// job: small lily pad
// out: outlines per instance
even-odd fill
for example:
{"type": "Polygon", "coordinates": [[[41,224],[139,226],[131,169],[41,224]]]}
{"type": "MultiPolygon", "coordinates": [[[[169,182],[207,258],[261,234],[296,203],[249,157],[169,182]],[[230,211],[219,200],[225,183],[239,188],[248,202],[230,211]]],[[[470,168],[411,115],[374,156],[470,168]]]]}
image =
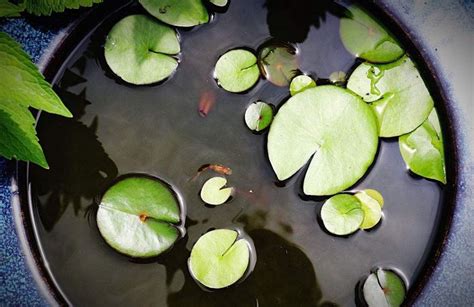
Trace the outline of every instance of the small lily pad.
{"type": "Polygon", "coordinates": [[[167,184],[155,178],[141,175],[136,175],[119,180],[106,191],[102,198],[97,214],[97,224],[101,235],[109,245],[118,251],[129,256],[142,258],[156,256],[169,249],[178,238],[180,233],[174,224],[180,222],[180,208],[176,197],[167,184]]]}
{"type": "Polygon", "coordinates": [[[243,277],[249,265],[250,253],[248,242],[244,239],[237,239],[238,235],[237,231],[226,229],[218,229],[209,232],[200,237],[193,247],[188,264],[191,275],[198,281],[205,286],[209,288],[216,289],[224,288],[233,284],[243,277]]]}
{"type": "Polygon", "coordinates": [[[364,212],[361,207],[361,205],[357,198],[351,195],[345,194],[339,194],[328,199],[321,208],[321,218],[326,229],[331,233],[337,235],[348,235],[358,230],[362,223],[364,218],[364,212]]]}
{"type": "Polygon", "coordinates": [[[382,216],[383,197],[380,193],[374,190],[364,190],[353,195],[360,201],[362,210],[364,211],[364,218],[360,228],[365,230],[373,227],[378,224],[382,216]]]}
{"type": "Polygon", "coordinates": [[[438,117],[434,108],[426,121],[423,124],[413,131],[405,135],[400,136],[399,141],[399,146],[401,154],[408,168],[416,174],[426,178],[437,180],[443,183],[446,183],[446,179],[444,155],[443,139],[438,117]]]}
{"type": "Polygon", "coordinates": [[[218,60],[215,67],[215,77],[219,85],[227,91],[236,93],[245,91],[251,88],[258,81],[260,74],[256,56],[250,51],[242,49],[234,49],[223,54],[218,60]]]}
{"type": "Polygon", "coordinates": [[[233,192],[233,188],[229,187],[230,188],[224,188],[227,183],[226,178],[222,177],[212,177],[205,182],[201,190],[200,196],[202,200],[206,203],[210,205],[220,205],[224,203],[229,199],[233,192]]]}
{"type": "Polygon", "coordinates": [[[209,15],[204,5],[201,0],[178,0],[180,1],[172,0],[139,0],[140,4],[152,15],[163,22],[174,26],[183,27],[190,27],[209,22],[209,15]]]}
{"type": "Polygon", "coordinates": [[[394,61],[401,57],[405,52],[399,45],[395,39],[376,21],[361,9],[357,6],[352,6],[348,8],[351,14],[350,18],[342,18],[340,24],[340,34],[342,42],[348,51],[354,55],[374,63],[385,63],[394,61]]]}
{"type": "Polygon", "coordinates": [[[393,63],[388,64],[378,65],[367,63],[363,63],[357,67],[348,80],[347,88],[359,95],[370,104],[376,115],[379,123],[379,133],[381,137],[390,137],[402,135],[412,131],[422,124],[429,115],[433,107],[433,101],[414,63],[406,56],[393,63]]]}
{"type": "Polygon", "coordinates": [[[363,294],[366,302],[369,307],[381,307],[379,306],[396,307],[401,306],[405,298],[406,290],[403,280],[393,271],[381,269],[377,269],[375,273],[370,274],[363,286],[363,294]]]}
{"type": "Polygon", "coordinates": [[[212,4],[217,6],[220,7],[224,7],[228,4],[228,0],[209,0],[212,4]]]}
{"type": "Polygon", "coordinates": [[[171,75],[176,69],[178,65],[177,59],[173,57],[180,52],[180,45],[176,32],[171,28],[155,21],[150,17],[143,15],[132,15],[124,18],[114,25],[107,37],[105,44],[105,60],[112,71],[126,82],[139,85],[155,83],[165,79],[171,75]]]}
{"type": "Polygon", "coordinates": [[[271,40],[260,46],[258,57],[258,64],[263,75],[267,80],[276,85],[281,87],[288,86],[293,78],[300,73],[299,68],[297,49],[292,45],[285,42],[275,40],[271,40]]]}
{"type": "Polygon", "coordinates": [[[305,176],[303,187],[304,193],[308,195],[330,195],[335,194],[349,187],[362,177],[374,160],[378,145],[377,124],[374,115],[369,106],[358,97],[345,89],[331,85],[326,85],[308,89],[292,97],[283,105],[275,116],[270,128],[267,145],[270,162],[279,180],[284,180],[292,176],[310,160],[311,162],[305,176]]]}
{"type": "Polygon", "coordinates": [[[249,129],[254,131],[259,132],[267,128],[270,124],[273,118],[273,108],[266,103],[261,101],[256,101],[258,102],[253,103],[247,107],[245,114],[245,120],[246,124],[249,129]]]}
{"type": "Polygon", "coordinates": [[[342,71],[335,71],[330,74],[329,79],[331,83],[341,85],[339,84],[344,84],[346,81],[346,73],[342,71]]]}
{"type": "Polygon", "coordinates": [[[295,77],[291,80],[290,87],[290,93],[292,97],[298,93],[310,88],[316,87],[316,82],[310,77],[306,75],[299,75],[295,77]]]}

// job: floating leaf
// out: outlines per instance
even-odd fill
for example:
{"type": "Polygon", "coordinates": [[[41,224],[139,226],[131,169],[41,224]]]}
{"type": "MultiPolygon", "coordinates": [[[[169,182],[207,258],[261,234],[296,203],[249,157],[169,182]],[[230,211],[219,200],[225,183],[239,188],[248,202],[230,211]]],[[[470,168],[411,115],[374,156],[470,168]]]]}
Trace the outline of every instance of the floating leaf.
{"type": "Polygon", "coordinates": [[[176,32],[171,28],[155,21],[150,17],[143,15],[132,15],[124,18],[114,25],[107,37],[105,45],[105,59],[112,71],[124,80],[130,83],[138,85],[156,83],[168,77],[177,69],[178,61],[172,56],[180,53],[180,45],[176,32]]]}
{"type": "Polygon", "coordinates": [[[399,141],[399,146],[401,154],[408,168],[415,173],[423,177],[437,180],[443,183],[446,183],[446,179],[444,155],[443,139],[438,117],[435,109],[433,109],[428,118],[423,124],[413,131],[408,134],[400,136],[399,141]]]}
{"type": "Polygon", "coordinates": [[[380,193],[374,190],[364,190],[353,195],[360,201],[362,210],[364,211],[364,218],[362,223],[360,227],[362,229],[369,229],[373,227],[378,224],[382,216],[383,197],[380,193]]]}
{"type": "Polygon", "coordinates": [[[229,0],[209,0],[211,3],[217,6],[221,7],[225,7],[227,5],[228,1],[229,0]]]}
{"type": "Polygon", "coordinates": [[[188,264],[191,275],[202,284],[208,288],[217,289],[228,287],[241,279],[246,271],[249,264],[250,255],[249,246],[245,239],[237,239],[238,235],[237,231],[226,229],[218,229],[209,232],[200,237],[193,247],[188,264]]]}
{"type": "Polygon", "coordinates": [[[351,195],[345,194],[339,194],[328,199],[321,208],[321,218],[326,229],[330,232],[336,235],[348,235],[358,230],[362,223],[364,218],[364,212],[361,207],[361,205],[357,198],[351,195]]]}
{"type": "Polygon", "coordinates": [[[347,88],[353,91],[362,97],[366,102],[370,102],[373,109],[378,119],[380,136],[385,137],[389,137],[398,136],[412,131],[424,122],[430,113],[433,107],[433,101],[414,63],[406,56],[393,63],[380,65],[364,63],[357,67],[348,80],[347,88]]]}
{"type": "Polygon", "coordinates": [[[291,96],[293,96],[300,92],[301,92],[309,88],[317,87],[316,86],[316,82],[310,77],[306,75],[299,75],[295,77],[291,80],[290,87],[290,92],[291,96]]]}
{"type": "Polygon", "coordinates": [[[346,73],[342,71],[335,71],[330,74],[329,79],[332,83],[337,84],[344,84],[346,81],[346,73]]]}
{"type": "Polygon", "coordinates": [[[258,102],[253,103],[247,107],[245,114],[245,120],[246,124],[249,129],[254,131],[259,132],[263,130],[269,126],[273,118],[273,108],[266,103],[261,101],[256,101],[258,102]]]}
{"type": "Polygon", "coordinates": [[[229,199],[233,192],[233,188],[229,187],[230,188],[224,188],[227,183],[226,178],[222,177],[212,177],[205,182],[201,190],[200,196],[202,200],[206,203],[210,205],[220,205],[224,203],[229,199]]]}
{"type": "Polygon", "coordinates": [[[180,222],[180,208],[176,197],[169,186],[158,179],[142,175],[135,175],[118,181],[106,191],[101,200],[97,215],[97,225],[102,236],[109,245],[118,251],[129,256],[142,258],[156,256],[169,249],[179,237],[179,231],[173,224],[180,222]]]}
{"type": "Polygon", "coordinates": [[[261,47],[258,56],[258,63],[261,71],[265,78],[277,86],[288,86],[293,78],[300,74],[296,48],[292,45],[288,43],[274,40],[270,40],[261,47]]]}
{"type": "Polygon", "coordinates": [[[378,307],[382,306],[393,307],[398,307],[403,303],[406,291],[403,280],[395,273],[393,271],[381,269],[377,269],[375,273],[370,274],[363,286],[363,294],[366,302],[369,307],[378,307]]]}
{"type": "Polygon", "coordinates": [[[185,27],[190,27],[209,22],[209,16],[207,11],[201,0],[178,0],[180,1],[172,0],[139,0],[140,4],[152,15],[163,22],[174,26],[185,27]]]}
{"type": "Polygon", "coordinates": [[[359,57],[375,63],[385,63],[394,61],[403,55],[404,51],[390,34],[376,21],[357,6],[350,6],[349,10],[351,14],[350,18],[342,18],[340,24],[340,34],[342,42],[348,51],[357,57],[359,57]]]}
{"type": "Polygon", "coordinates": [[[308,89],[292,97],[280,108],[271,125],[267,145],[270,162],[279,180],[285,180],[293,175],[313,157],[305,176],[303,188],[305,195],[332,195],[349,187],[362,177],[374,160],[378,145],[377,126],[376,120],[369,106],[362,101],[359,97],[342,88],[330,85],[308,89]]]}
{"type": "Polygon", "coordinates": [[[245,91],[252,87],[258,80],[260,72],[257,63],[257,58],[252,52],[242,49],[234,49],[223,54],[218,60],[215,67],[215,77],[219,85],[227,91],[236,93],[245,91]]]}

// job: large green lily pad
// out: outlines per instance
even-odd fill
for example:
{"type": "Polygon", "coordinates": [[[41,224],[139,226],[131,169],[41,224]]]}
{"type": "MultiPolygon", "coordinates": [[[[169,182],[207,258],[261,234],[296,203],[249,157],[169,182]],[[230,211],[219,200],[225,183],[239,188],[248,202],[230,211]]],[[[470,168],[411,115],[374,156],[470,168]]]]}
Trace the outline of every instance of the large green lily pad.
{"type": "Polygon", "coordinates": [[[180,46],[177,34],[173,29],[154,20],[150,17],[143,15],[132,15],[124,18],[117,23],[109,32],[105,45],[105,59],[110,68],[114,73],[127,82],[138,85],[156,83],[169,77],[176,69],[178,65],[178,61],[173,56],[180,52],[180,46]]]}
{"type": "Polygon", "coordinates": [[[444,157],[443,139],[438,117],[435,109],[434,108],[426,121],[423,124],[413,131],[405,135],[400,136],[399,141],[399,146],[401,154],[408,168],[416,174],[426,178],[437,180],[443,183],[446,183],[446,177],[444,157]]]}
{"type": "Polygon", "coordinates": [[[209,232],[200,237],[193,247],[188,264],[190,272],[195,279],[208,288],[218,289],[227,287],[233,284],[243,277],[249,265],[250,255],[249,245],[245,239],[237,239],[238,235],[237,231],[226,229],[218,229],[209,232]]]}
{"type": "Polygon", "coordinates": [[[393,271],[381,269],[377,269],[375,273],[370,274],[364,283],[363,290],[364,299],[369,307],[396,307],[401,306],[405,298],[406,289],[403,280],[395,273],[393,271]]]}
{"type": "Polygon", "coordinates": [[[358,94],[367,102],[369,102],[377,117],[379,124],[379,133],[381,137],[389,137],[398,136],[412,131],[424,122],[429,115],[433,107],[433,101],[415,65],[406,55],[394,63],[378,65],[367,63],[363,63],[353,72],[348,81],[347,88],[358,94]]]}
{"type": "Polygon", "coordinates": [[[250,51],[243,49],[235,49],[227,52],[219,58],[215,66],[215,72],[214,70],[215,77],[219,85],[227,91],[236,93],[245,91],[251,88],[258,81],[260,74],[256,56],[250,51]]]}
{"type": "Polygon", "coordinates": [[[152,15],[163,22],[174,26],[185,27],[190,27],[209,22],[209,15],[201,0],[139,0],[140,4],[152,15]]]}
{"type": "Polygon", "coordinates": [[[129,256],[142,258],[156,256],[169,249],[178,238],[180,234],[174,224],[180,222],[180,208],[176,197],[168,185],[157,179],[141,175],[137,175],[122,179],[109,188],[102,197],[97,216],[97,225],[102,236],[109,245],[118,251],[129,256]]]}
{"type": "Polygon", "coordinates": [[[405,52],[391,35],[378,23],[358,6],[352,6],[348,8],[352,16],[346,18],[342,18],[340,22],[340,35],[343,43],[347,50],[357,57],[359,57],[371,62],[378,63],[385,63],[394,61],[402,56],[405,52]]]}
{"type": "Polygon", "coordinates": [[[374,160],[378,145],[377,124],[373,113],[368,105],[355,95],[344,89],[336,86],[327,85],[308,89],[292,97],[280,108],[271,125],[267,145],[270,162],[279,180],[285,180],[293,175],[311,159],[310,164],[305,176],[303,187],[304,193],[308,195],[331,195],[339,192],[349,187],[362,177],[374,160]]]}

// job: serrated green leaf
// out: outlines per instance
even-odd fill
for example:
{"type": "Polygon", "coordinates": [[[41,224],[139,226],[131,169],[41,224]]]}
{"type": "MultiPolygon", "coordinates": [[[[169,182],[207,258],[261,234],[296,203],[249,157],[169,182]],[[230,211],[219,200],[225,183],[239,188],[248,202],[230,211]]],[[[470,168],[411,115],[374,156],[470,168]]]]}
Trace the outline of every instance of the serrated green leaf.
{"type": "Polygon", "coordinates": [[[0,17],[19,17],[21,12],[25,9],[24,3],[16,4],[9,2],[11,1],[5,0],[0,0],[0,17]]]}
{"type": "Polygon", "coordinates": [[[103,0],[25,0],[26,12],[36,15],[50,15],[55,12],[63,12],[67,9],[77,9],[81,7],[90,7],[95,4],[103,2],[103,0]]]}

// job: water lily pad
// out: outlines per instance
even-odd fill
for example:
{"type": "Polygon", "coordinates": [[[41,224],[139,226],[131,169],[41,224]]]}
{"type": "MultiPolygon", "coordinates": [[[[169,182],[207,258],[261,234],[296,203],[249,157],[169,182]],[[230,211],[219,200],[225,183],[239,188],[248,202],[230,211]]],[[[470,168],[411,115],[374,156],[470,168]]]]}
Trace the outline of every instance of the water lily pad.
{"type": "Polygon", "coordinates": [[[406,56],[393,63],[380,65],[364,63],[357,67],[348,80],[347,88],[361,96],[365,101],[370,103],[378,119],[379,125],[380,136],[385,137],[389,137],[398,136],[412,131],[424,122],[429,115],[433,107],[433,101],[414,63],[406,56]]]}
{"type": "Polygon", "coordinates": [[[344,84],[346,81],[346,73],[342,71],[335,71],[330,74],[329,79],[332,82],[330,83],[341,85],[339,84],[344,84]]]}
{"type": "Polygon", "coordinates": [[[304,193],[308,195],[331,195],[339,192],[349,187],[362,177],[374,160],[378,145],[377,126],[376,120],[369,106],[357,96],[342,88],[331,85],[326,85],[308,89],[292,97],[280,108],[271,125],[267,145],[270,162],[279,180],[285,180],[293,175],[311,159],[311,162],[305,176],[303,187],[304,193]]]}
{"type": "Polygon", "coordinates": [[[174,26],[183,27],[190,27],[209,22],[209,15],[201,0],[178,0],[180,1],[172,0],[139,0],[140,4],[152,15],[163,22],[174,26]]]}
{"type": "Polygon", "coordinates": [[[250,51],[242,49],[234,49],[223,54],[218,60],[215,67],[215,77],[219,85],[227,91],[236,93],[245,91],[251,88],[258,81],[260,73],[258,68],[256,56],[250,51]]]}
{"type": "Polygon", "coordinates": [[[224,188],[227,183],[226,178],[222,177],[214,177],[207,180],[202,187],[200,195],[202,200],[206,203],[210,205],[220,205],[224,203],[229,199],[233,192],[233,188],[229,187],[230,188],[224,188]]]}
{"type": "Polygon", "coordinates": [[[291,96],[293,96],[300,92],[301,92],[309,88],[317,87],[316,86],[316,82],[310,77],[306,75],[299,75],[295,77],[291,80],[290,87],[290,92],[291,96]]]}
{"type": "Polygon", "coordinates": [[[237,239],[238,235],[237,231],[226,229],[218,229],[209,232],[200,237],[193,247],[188,264],[191,275],[202,284],[208,288],[217,289],[228,287],[241,279],[249,266],[250,252],[248,242],[244,239],[237,239]]]}
{"type": "Polygon", "coordinates": [[[155,21],[150,17],[143,15],[132,15],[124,18],[117,23],[109,32],[105,45],[105,59],[111,70],[126,82],[139,85],[155,83],[165,79],[171,75],[176,69],[178,65],[177,59],[172,57],[180,52],[180,45],[176,32],[171,28],[155,21]]]}
{"type": "Polygon", "coordinates": [[[273,108],[266,103],[261,101],[256,101],[258,102],[253,103],[247,107],[245,114],[245,120],[246,124],[249,129],[254,131],[259,132],[267,128],[270,124],[273,118],[273,108]]]}
{"type": "Polygon", "coordinates": [[[399,58],[405,53],[394,38],[376,21],[361,9],[357,6],[352,6],[348,8],[351,14],[350,18],[342,18],[340,24],[340,34],[342,42],[348,51],[357,57],[359,57],[375,63],[385,63],[394,61],[399,58]]]}
{"type": "Polygon", "coordinates": [[[211,3],[217,6],[221,7],[225,7],[227,5],[228,1],[229,0],[209,0],[211,3]]]}
{"type": "Polygon", "coordinates": [[[274,40],[271,40],[260,47],[258,57],[258,63],[263,76],[272,83],[278,86],[288,86],[293,78],[300,73],[297,53],[297,49],[292,45],[288,43],[274,40]]]}
{"type": "Polygon", "coordinates": [[[360,201],[362,210],[364,211],[364,218],[362,223],[360,227],[362,229],[369,229],[373,227],[378,224],[382,216],[383,197],[380,193],[374,190],[364,190],[353,195],[360,201]]]}
{"type": "Polygon", "coordinates": [[[382,306],[393,307],[398,307],[403,303],[406,291],[403,280],[393,271],[381,269],[377,269],[375,273],[370,274],[363,286],[363,292],[364,298],[368,306],[378,307],[382,306]]]}
{"type": "Polygon", "coordinates": [[[168,185],[157,179],[146,176],[137,175],[120,180],[108,189],[103,196],[97,214],[97,224],[101,235],[109,245],[121,253],[134,257],[153,257],[169,249],[179,237],[179,230],[173,225],[180,221],[180,208],[176,197],[168,185]]]}
{"type": "Polygon", "coordinates": [[[330,232],[336,235],[348,235],[358,230],[362,223],[364,218],[364,212],[361,207],[361,205],[357,198],[351,195],[345,194],[339,194],[328,199],[321,208],[321,218],[326,229],[330,232]]]}

